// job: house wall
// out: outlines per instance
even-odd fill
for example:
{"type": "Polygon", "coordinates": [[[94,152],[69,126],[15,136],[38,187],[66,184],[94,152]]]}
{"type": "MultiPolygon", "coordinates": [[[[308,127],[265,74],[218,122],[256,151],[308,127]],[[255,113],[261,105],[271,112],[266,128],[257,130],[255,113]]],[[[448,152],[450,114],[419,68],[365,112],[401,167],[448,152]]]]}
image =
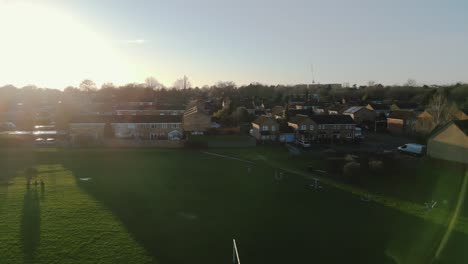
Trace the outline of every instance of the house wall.
{"type": "Polygon", "coordinates": [[[103,123],[77,123],[73,124],[69,124],[69,131],[70,139],[72,144],[75,143],[80,136],[85,136],[97,142],[102,140],[104,133],[105,124],[103,123]]]}
{"type": "Polygon", "coordinates": [[[404,120],[400,119],[387,118],[387,130],[392,133],[403,133],[404,131],[404,120]]]}
{"type": "Polygon", "coordinates": [[[390,107],[391,112],[392,111],[396,111],[401,109],[395,104],[392,104],[390,107]]]}
{"type": "Polygon", "coordinates": [[[423,134],[427,134],[431,132],[434,128],[435,126],[432,118],[430,117],[425,116],[421,116],[419,117],[418,117],[415,124],[414,129],[415,132],[423,134]]]}
{"type": "Polygon", "coordinates": [[[183,129],[186,131],[190,132],[194,131],[199,132],[206,132],[211,126],[211,118],[212,117],[207,114],[201,112],[197,112],[189,115],[184,115],[183,120],[183,129]]]}
{"type": "Polygon", "coordinates": [[[366,108],[362,108],[362,109],[355,113],[354,117],[355,117],[354,119],[356,123],[371,122],[372,122],[375,120],[376,116],[375,112],[370,110],[366,108]]]}
{"type": "Polygon", "coordinates": [[[315,123],[310,119],[305,119],[300,122],[294,123],[296,122],[288,122],[288,126],[291,127],[296,130],[309,131],[311,130],[311,125],[313,125],[315,129],[315,123]],[[304,125],[306,126],[305,129],[302,129],[303,124],[304,125]]]}
{"type": "Polygon", "coordinates": [[[261,124],[258,124],[252,123],[252,127],[251,134],[253,136],[258,140],[276,141],[278,139],[279,131],[279,124],[272,118],[271,118],[261,124]],[[269,132],[269,135],[262,135],[261,131],[265,131],[269,132]],[[267,126],[267,130],[263,130],[263,126],[267,126]]]}
{"type": "Polygon", "coordinates": [[[182,134],[183,134],[182,125],[181,123],[113,123],[112,125],[114,132],[116,138],[129,138],[150,139],[154,140],[159,139],[167,139],[169,133],[175,130],[182,134]]]}
{"type": "Polygon", "coordinates": [[[430,141],[434,141],[461,146],[461,147],[468,148],[468,138],[455,124],[451,124],[446,128],[442,131],[440,132],[430,139],[430,141]]]}
{"type": "Polygon", "coordinates": [[[341,139],[346,139],[350,140],[354,139],[355,128],[355,124],[325,124],[323,125],[316,125],[316,129],[313,132],[314,138],[319,140],[322,139],[330,139],[334,138],[341,139]]]}
{"type": "Polygon", "coordinates": [[[463,163],[468,164],[468,138],[463,132],[459,130],[457,126],[452,124],[445,129],[437,134],[433,137],[429,139],[428,144],[427,154],[431,157],[439,159],[463,163]]]}

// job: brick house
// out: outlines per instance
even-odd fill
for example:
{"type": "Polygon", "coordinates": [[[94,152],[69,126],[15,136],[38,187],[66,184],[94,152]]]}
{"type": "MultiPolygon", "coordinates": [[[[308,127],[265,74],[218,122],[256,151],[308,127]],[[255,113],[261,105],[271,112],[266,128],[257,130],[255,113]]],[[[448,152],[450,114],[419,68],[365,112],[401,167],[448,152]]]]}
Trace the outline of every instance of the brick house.
{"type": "Polygon", "coordinates": [[[316,124],[312,127],[310,127],[313,136],[312,139],[318,141],[333,141],[354,140],[355,130],[356,124],[354,120],[348,115],[314,115],[309,118],[316,124]]]}
{"type": "Polygon", "coordinates": [[[416,117],[413,111],[399,110],[390,113],[390,114],[387,118],[387,130],[392,133],[403,134],[401,133],[405,133],[409,134],[414,132],[414,126],[416,122],[416,117]]]}
{"type": "Polygon", "coordinates": [[[252,128],[250,132],[250,134],[258,140],[267,141],[275,141],[278,139],[279,129],[279,124],[274,117],[263,115],[256,119],[250,124],[252,124],[252,128]]]}
{"type": "Polygon", "coordinates": [[[374,111],[367,108],[363,106],[352,106],[343,111],[344,116],[345,115],[349,115],[357,124],[365,124],[369,125],[375,121],[376,115],[374,111]]]}
{"type": "Polygon", "coordinates": [[[201,108],[197,104],[186,111],[183,116],[183,128],[186,133],[193,135],[202,135],[206,133],[211,126],[211,116],[207,113],[201,108]]]}
{"type": "Polygon", "coordinates": [[[297,140],[300,142],[306,143],[310,143],[310,142],[314,137],[314,133],[316,126],[315,122],[313,122],[311,118],[310,118],[306,115],[297,115],[295,116],[290,118],[290,119],[287,124],[290,127],[294,130],[295,138],[297,140]]]}
{"type": "Polygon", "coordinates": [[[428,156],[439,159],[468,164],[468,120],[454,120],[443,126],[437,129],[433,132],[429,138],[428,143],[427,152],[428,156]]]}
{"type": "Polygon", "coordinates": [[[178,140],[183,137],[182,122],[182,117],[178,115],[114,115],[110,116],[100,115],[84,115],[72,117],[69,126],[69,133],[71,142],[73,143],[81,139],[85,139],[92,142],[100,142],[106,135],[106,128],[112,137],[123,139],[158,140],[178,140]]]}
{"type": "Polygon", "coordinates": [[[420,106],[416,103],[404,102],[395,102],[390,106],[390,110],[393,111],[405,110],[406,111],[414,111],[418,109],[419,107],[420,106]]]}
{"type": "Polygon", "coordinates": [[[370,103],[365,107],[368,109],[374,111],[374,112],[377,117],[382,116],[383,116],[387,117],[390,113],[390,106],[386,104],[380,104],[370,103]]]}

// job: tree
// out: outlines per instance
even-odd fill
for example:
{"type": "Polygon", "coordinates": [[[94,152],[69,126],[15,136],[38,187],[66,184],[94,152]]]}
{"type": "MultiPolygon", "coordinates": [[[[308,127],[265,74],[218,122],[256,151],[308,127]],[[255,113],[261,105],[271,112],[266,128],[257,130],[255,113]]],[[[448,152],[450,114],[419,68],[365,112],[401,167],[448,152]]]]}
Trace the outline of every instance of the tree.
{"type": "Polygon", "coordinates": [[[405,85],[405,86],[412,87],[416,87],[417,85],[417,84],[416,80],[412,79],[408,79],[405,85]]]}
{"type": "Polygon", "coordinates": [[[165,86],[159,82],[155,77],[150,76],[145,79],[145,83],[146,87],[154,90],[163,88],[165,86]]]}
{"type": "Polygon", "coordinates": [[[218,81],[214,86],[217,88],[235,88],[237,87],[235,83],[236,82],[228,81],[218,81]]]}
{"type": "Polygon", "coordinates": [[[186,75],[182,78],[178,79],[174,82],[173,87],[176,89],[185,89],[190,88],[192,87],[191,83],[186,75]]]}
{"type": "Polygon", "coordinates": [[[108,89],[114,89],[116,88],[114,84],[111,82],[106,82],[108,83],[103,83],[101,86],[101,90],[108,89]]]}
{"type": "Polygon", "coordinates": [[[446,97],[441,90],[434,94],[427,107],[428,114],[431,114],[434,127],[445,124],[451,120],[455,112],[456,108],[454,104],[448,101],[446,97]]]}
{"type": "Polygon", "coordinates": [[[245,107],[239,107],[235,110],[233,114],[235,120],[239,125],[245,123],[247,123],[252,120],[250,120],[250,116],[248,112],[245,107]]]}
{"type": "Polygon", "coordinates": [[[80,90],[86,92],[96,91],[97,90],[97,86],[96,85],[93,81],[89,79],[86,79],[82,81],[79,86],[80,90]]]}

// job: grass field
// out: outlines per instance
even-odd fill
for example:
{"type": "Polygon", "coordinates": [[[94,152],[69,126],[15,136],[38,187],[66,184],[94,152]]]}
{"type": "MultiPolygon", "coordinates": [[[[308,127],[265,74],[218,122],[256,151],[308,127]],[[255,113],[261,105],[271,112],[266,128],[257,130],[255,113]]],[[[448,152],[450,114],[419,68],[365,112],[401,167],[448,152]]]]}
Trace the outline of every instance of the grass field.
{"type": "MultiPolygon", "coordinates": [[[[236,238],[243,263],[430,263],[446,230],[451,214],[450,206],[441,211],[411,213],[418,199],[396,194],[394,199],[404,200],[410,206],[401,209],[392,199],[392,191],[384,192],[386,199],[373,202],[362,202],[355,189],[324,180],[324,188],[316,191],[309,187],[311,181],[304,177],[305,171],[293,173],[286,168],[297,168],[309,160],[287,160],[284,150],[274,148],[221,149],[214,152],[255,162],[252,164],[239,160],[210,155],[194,150],[57,150],[53,149],[35,150],[0,150],[0,163],[4,176],[11,176],[11,183],[0,185],[0,263],[230,263],[232,251],[231,240],[236,238]],[[45,183],[44,188],[34,186],[26,187],[23,171],[30,166],[36,167],[45,183]],[[284,177],[280,182],[273,176],[283,167],[284,177]],[[79,179],[91,177],[88,182],[79,179]]],[[[468,233],[462,226],[454,231],[440,258],[440,263],[467,263],[468,253],[465,249],[468,244],[468,233]]],[[[438,184],[442,179],[430,181],[438,184]]]]}

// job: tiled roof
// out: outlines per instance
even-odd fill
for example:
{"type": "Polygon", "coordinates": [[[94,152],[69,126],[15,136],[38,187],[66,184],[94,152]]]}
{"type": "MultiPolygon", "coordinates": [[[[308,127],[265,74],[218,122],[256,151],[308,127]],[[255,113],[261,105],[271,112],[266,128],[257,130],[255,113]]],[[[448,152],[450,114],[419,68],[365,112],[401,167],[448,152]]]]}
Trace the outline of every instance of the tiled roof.
{"type": "Polygon", "coordinates": [[[348,115],[314,115],[310,117],[312,120],[318,124],[355,124],[354,120],[348,115]]]}
{"type": "Polygon", "coordinates": [[[307,116],[301,115],[297,115],[295,116],[290,118],[290,123],[297,124],[303,122],[304,120],[311,119],[307,116]]]}
{"type": "Polygon", "coordinates": [[[414,113],[411,111],[398,110],[396,111],[391,112],[388,118],[397,119],[410,119],[415,117],[414,113]]]}
{"type": "Polygon", "coordinates": [[[261,116],[260,116],[251,123],[253,123],[258,125],[262,125],[263,124],[269,120],[273,120],[277,121],[272,117],[266,116],[267,115],[263,115],[261,116]]]}
{"type": "Polygon", "coordinates": [[[368,104],[375,110],[390,110],[390,106],[386,104],[368,104]]]}
{"type": "Polygon", "coordinates": [[[468,120],[455,120],[453,121],[456,126],[461,130],[463,131],[466,136],[468,136],[468,120]]]}
{"type": "Polygon", "coordinates": [[[343,111],[345,113],[351,113],[353,114],[359,111],[365,107],[361,106],[353,106],[351,107],[350,107],[343,111]]]}
{"type": "Polygon", "coordinates": [[[416,103],[400,102],[395,103],[396,106],[398,106],[398,108],[403,109],[415,109],[419,107],[420,106],[416,103]]]}
{"type": "Polygon", "coordinates": [[[70,123],[182,123],[182,115],[106,115],[78,115],[80,116],[75,116],[71,119],[70,123]]]}

